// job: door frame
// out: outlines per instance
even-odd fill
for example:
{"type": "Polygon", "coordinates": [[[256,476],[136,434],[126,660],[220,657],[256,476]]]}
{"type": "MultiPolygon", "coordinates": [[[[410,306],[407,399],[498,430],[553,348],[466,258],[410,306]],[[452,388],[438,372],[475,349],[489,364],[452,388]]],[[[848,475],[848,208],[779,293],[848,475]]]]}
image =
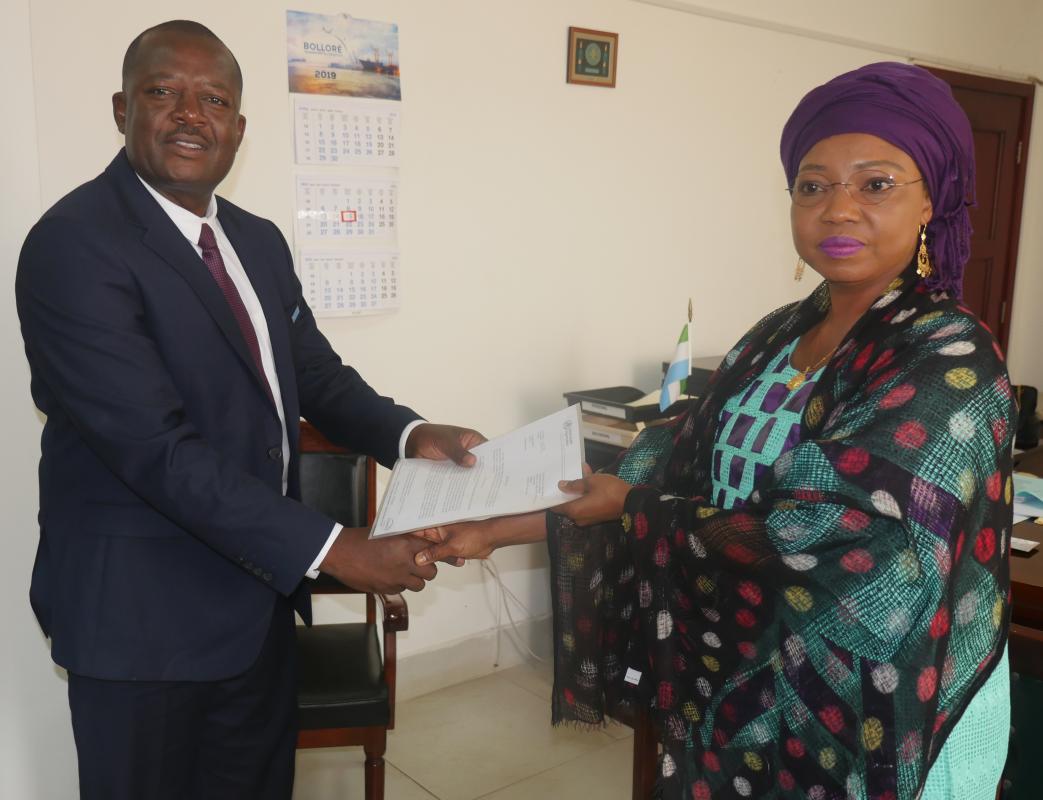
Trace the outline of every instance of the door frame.
{"type": "Polygon", "coordinates": [[[1008,244],[1008,259],[1011,267],[1006,276],[1006,284],[1002,289],[1002,310],[999,328],[994,332],[1002,350],[1006,352],[1010,332],[1014,289],[1018,264],[1018,254],[1028,159],[1035,90],[1035,84],[995,78],[959,72],[923,65],[928,70],[951,86],[990,93],[1012,95],[1022,100],[1022,114],[1018,134],[1018,157],[1015,164],[1015,180],[1013,190],[1012,222],[1008,244]]]}

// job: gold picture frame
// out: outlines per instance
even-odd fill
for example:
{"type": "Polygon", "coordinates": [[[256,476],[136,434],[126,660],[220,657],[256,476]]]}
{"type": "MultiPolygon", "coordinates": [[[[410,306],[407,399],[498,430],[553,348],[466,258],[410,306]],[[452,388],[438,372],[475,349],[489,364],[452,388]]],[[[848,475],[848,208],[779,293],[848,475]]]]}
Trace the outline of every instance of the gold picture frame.
{"type": "Polygon", "coordinates": [[[566,79],[568,83],[614,88],[616,84],[619,34],[576,27],[570,27],[568,35],[568,54],[566,79]]]}

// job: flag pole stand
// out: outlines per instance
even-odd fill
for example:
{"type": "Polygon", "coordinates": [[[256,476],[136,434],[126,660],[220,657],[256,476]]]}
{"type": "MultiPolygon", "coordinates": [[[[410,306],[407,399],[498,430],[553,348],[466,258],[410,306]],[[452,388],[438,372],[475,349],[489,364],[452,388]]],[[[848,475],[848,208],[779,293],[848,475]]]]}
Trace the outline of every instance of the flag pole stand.
{"type": "Polygon", "coordinates": [[[691,388],[691,349],[692,331],[693,309],[693,305],[691,297],[689,297],[688,308],[688,329],[689,333],[688,340],[688,353],[689,357],[688,378],[685,384],[685,392],[690,402],[692,398],[691,388]]]}

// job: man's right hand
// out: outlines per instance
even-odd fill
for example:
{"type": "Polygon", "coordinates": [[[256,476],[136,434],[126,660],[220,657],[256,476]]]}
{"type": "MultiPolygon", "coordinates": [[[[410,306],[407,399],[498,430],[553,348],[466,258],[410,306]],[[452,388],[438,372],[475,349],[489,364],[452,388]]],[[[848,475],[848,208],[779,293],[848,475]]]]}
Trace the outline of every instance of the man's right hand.
{"type": "Polygon", "coordinates": [[[369,531],[364,528],[345,528],[340,533],[319,567],[322,572],[353,588],[363,591],[387,594],[399,593],[405,590],[419,591],[423,589],[426,581],[434,578],[437,572],[434,564],[418,565],[414,562],[416,554],[428,547],[429,543],[413,535],[403,535],[374,539],[368,539],[369,531]]]}

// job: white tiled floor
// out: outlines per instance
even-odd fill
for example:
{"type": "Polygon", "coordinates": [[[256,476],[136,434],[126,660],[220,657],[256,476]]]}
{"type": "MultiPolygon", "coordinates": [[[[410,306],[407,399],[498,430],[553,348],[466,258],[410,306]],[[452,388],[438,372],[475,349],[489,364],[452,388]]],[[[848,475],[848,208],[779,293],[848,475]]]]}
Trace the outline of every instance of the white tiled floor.
{"type": "MultiPolygon", "coordinates": [[[[555,728],[550,725],[550,668],[525,664],[398,704],[395,730],[389,734],[385,795],[388,800],[560,800],[582,796],[610,800],[630,800],[632,734],[628,728],[613,724],[600,732],[585,732],[566,727],[555,728]]],[[[361,798],[363,792],[362,749],[335,749],[298,751],[295,800],[336,800],[361,798]]]]}

